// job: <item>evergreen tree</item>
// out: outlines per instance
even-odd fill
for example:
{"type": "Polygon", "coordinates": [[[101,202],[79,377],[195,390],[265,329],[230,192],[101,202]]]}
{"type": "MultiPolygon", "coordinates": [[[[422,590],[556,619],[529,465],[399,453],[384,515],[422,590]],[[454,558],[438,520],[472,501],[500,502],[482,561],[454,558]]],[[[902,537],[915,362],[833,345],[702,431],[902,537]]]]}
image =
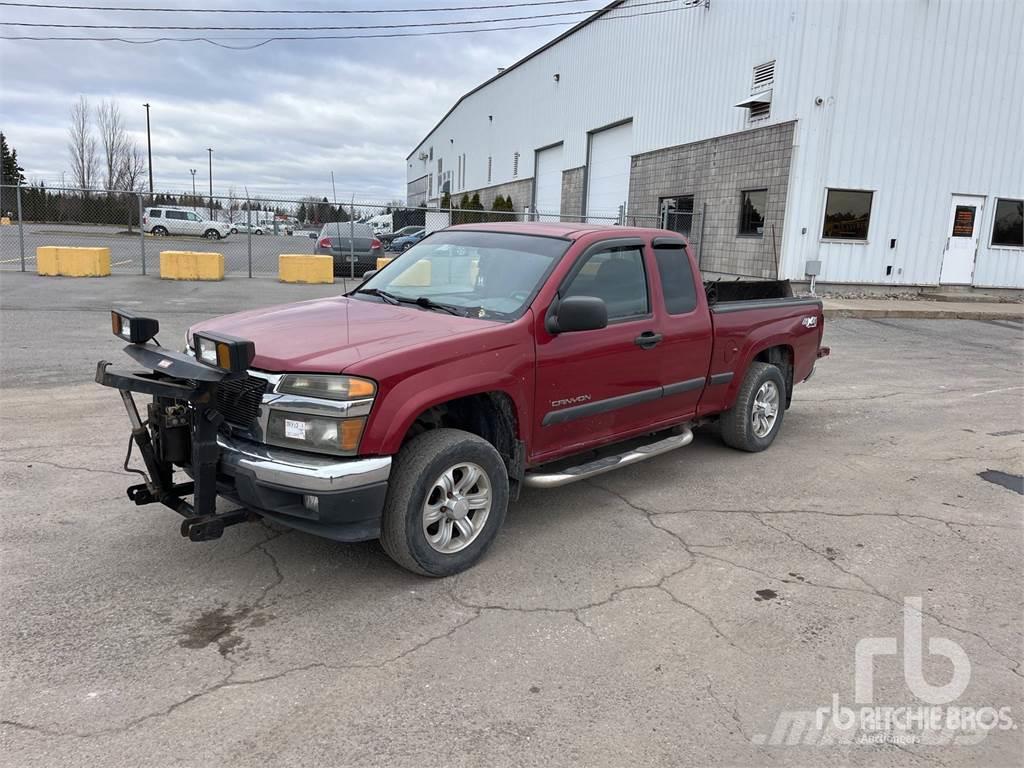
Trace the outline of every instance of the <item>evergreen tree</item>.
{"type": "MultiPolygon", "coordinates": [[[[4,134],[0,131],[0,184],[16,186],[25,183],[25,177],[18,168],[17,152],[9,147],[4,134]]],[[[17,193],[16,189],[5,186],[0,188],[0,212],[4,215],[15,212],[17,205],[16,197],[17,193]]]]}

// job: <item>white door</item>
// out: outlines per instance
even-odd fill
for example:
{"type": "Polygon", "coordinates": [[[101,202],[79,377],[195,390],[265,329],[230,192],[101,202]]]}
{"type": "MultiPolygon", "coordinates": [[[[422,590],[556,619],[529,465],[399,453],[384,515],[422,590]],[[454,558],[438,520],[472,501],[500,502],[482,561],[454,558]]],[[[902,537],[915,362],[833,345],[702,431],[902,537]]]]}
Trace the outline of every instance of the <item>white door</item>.
{"type": "Polygon", "coordinates": [[[561,188],[563,160],[563,145],[559,145],[536,152],[535,167],[534,209],[537,214],[537,221],[560,221],[561,205],[561,188]]]}
{"type": "Polygon", "coordinates": [[[984,197],[959,195],[953,195],[950,216],[946,234],[947,238],[941,269],[940,284],[971,284],[981,227],[984,197]]]}
{"type": "Polygon", "coordinates": [[[591,134],[587,173],[586,215],[589,221],[595,223],[615,223],[624,212],[629,189],[632,143],[632,123],[626,123],[591,134]]]}

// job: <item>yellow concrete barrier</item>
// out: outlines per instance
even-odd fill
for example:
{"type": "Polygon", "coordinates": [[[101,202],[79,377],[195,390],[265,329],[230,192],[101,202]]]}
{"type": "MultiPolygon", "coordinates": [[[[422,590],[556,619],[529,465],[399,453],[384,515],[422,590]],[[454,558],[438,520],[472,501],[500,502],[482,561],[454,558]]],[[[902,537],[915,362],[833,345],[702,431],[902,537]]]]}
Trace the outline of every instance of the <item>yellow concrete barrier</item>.
{"type": "Polygon", "coordinates": [[[431,262],[425,259],[420,259],[393,280],[391,284],[397,286],[420,287],[427,287],[431,285],[431,262]]]}
{"type": "Polygon", "coordinates": [[[334,282],[333,268],[334,264],[332,256],[328,255],[293,254],[280,254],[279,259],[279,281],[290,283],[325,283],[330,284],[334,282]]]}
{"type": "Polygon", "coordinates": [[[4,216],[0,218],[0,226],[7,226],[11,225],[11,221],[10,217],[4,216]]]}
{"type": "Polygon", "coordinates": [[[188,251],[160,251],[160,275],[161,279],[219,281],[224,279],[224,257],[221,253],[188,251]]]}
{"type": "Polygon", "coordinates": [[[41,246],[36,249],[38,275],[80,277],[99,277],[111,275],[110,260],[110,249],[106,247],[73,247],[41,246]]]}
{"type": "Polygon", "coordinates": [[[394,257],[378,257],[376,264],[376,269],[379,270],[394,260],[394,257]]]}

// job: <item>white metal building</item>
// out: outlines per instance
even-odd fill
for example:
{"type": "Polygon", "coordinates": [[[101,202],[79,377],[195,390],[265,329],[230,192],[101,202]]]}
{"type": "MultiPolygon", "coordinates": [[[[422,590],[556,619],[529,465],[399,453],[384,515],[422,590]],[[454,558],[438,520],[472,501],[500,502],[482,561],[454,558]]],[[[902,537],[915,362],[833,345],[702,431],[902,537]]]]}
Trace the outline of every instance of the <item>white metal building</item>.
{"type": "Polygon", "coordinates": [[[463,96],[407,157],[409,204],[434,203],[448,190],[454,200],[478,192],[486,208],[498,194],[510,196],[516,209],[529,208],[540,216],[615,221],[680,229],[697,239],[704,268],[803,280],[810,262],[821,261],[819,282],[932,286],[940,284],[1024,288],[1024,2],[1011,0],[749,0],[617,1],[463,96]]]}

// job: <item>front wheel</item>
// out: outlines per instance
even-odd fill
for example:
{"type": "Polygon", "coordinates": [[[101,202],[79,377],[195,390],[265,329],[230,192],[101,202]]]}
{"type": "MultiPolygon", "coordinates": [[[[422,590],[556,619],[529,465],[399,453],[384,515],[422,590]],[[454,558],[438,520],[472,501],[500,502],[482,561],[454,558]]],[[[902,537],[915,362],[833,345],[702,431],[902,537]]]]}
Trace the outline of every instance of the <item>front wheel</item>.
{"type": "Polygon", "coordinates": [[[234,227],[230,229],[230,234],[237,234],[238,230],[234,227]]]}
{"type": "Polygon", "coordinates": [[[493,541],[504,520],[508,502],[508,478],[504,463],[494,447],[478,436],[456,429],[435,429],[415,437],[402,447],[394,463],[382,520],[381,543],[386,552],[401,566],[417,574],[435,577],[449,576],[470,568],[481,558],[493,541]]]}
{"type": "Polygon", "coordinates": [[[723,441],[731,447],[750,452],[763,451],[771,445],[780,431],[785,411],[785,381],[779,368],[768,363],[754,362],[750,366],[738,392],[732,409],[722,415],[720,422],[723,441]]]}
{"type": "Polygon", "coordinates": [[[213,229],[209,229],[204,233],[204,237],[209,240],[220,240],[220,233],[213,229]]]}

